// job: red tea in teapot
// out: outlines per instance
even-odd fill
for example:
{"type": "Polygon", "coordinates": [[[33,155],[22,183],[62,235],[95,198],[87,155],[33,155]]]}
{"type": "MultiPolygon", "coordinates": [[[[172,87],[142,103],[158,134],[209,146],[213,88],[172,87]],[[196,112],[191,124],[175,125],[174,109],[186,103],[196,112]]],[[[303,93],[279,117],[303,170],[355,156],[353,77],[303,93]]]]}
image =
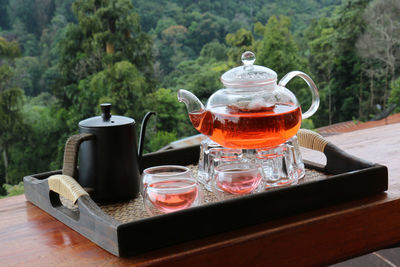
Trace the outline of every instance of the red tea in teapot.
{"type": "Polygon", "coordinates": [[[248,149],[276,146],[286,141],[296,134],[300,127],[302,115],[300,107],[294,105],[290,103],[278,103],[267,107],[259,107],[252,109],[241,108],[233,105],[229,106],[216,106],[200,112],[193,112],[189,113],[190,120],[196,129],[200,132],[208,136],[214,141],[225,147],[233,148],[248,149]]]}

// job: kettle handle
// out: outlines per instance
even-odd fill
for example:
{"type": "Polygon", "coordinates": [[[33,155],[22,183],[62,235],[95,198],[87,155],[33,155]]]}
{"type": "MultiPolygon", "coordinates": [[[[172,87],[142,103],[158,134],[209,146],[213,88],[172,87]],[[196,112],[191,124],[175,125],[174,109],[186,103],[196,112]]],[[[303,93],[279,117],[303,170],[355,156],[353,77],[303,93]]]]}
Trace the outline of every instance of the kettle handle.
{"type": "Polygon", "coordinates": [[[77,164],[79,148],[81,143],[88,140],[92,140],[96,137],[95,136],[94,134],[85,133],[81,133],[72,136],[67,139],[64,152],[64,158],[63,163],[62,174],[65,175],[73,177],[76,181],[78,179],[77,174],[77,164]]]}
{"type": "Polygon", "coordinates": [[[278,84],[279,86],[286,87],[287,83],[292,79],[297,76],[301,78],[306,82],[309,87],[312,94],[312,103],[310,107],[306,112],[302,114],[302,119],[306,119],[312,116],[317,110],[319,106],[320,102],[319,94],[318,89],[315,84],[313,80],[306,74],[302,72],[298,71],[292,71],[288,73],[280,80],[278,84]]]}

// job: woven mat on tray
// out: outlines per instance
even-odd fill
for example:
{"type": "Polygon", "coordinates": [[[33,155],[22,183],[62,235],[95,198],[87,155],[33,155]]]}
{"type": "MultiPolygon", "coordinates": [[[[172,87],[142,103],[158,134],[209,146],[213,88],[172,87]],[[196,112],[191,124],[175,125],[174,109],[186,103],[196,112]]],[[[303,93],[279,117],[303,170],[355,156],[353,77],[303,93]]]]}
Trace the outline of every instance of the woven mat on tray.
{"type": "MultiPolygon", "coordinates": [[[[137,198],[124,202],[109,204],[99,204],[99,206],[106,214],[123,223],[139,220],[146,218],[151,217],[146,211],[143,203],[143,199],[141,195],[137,198]]],[[[203,188],[203,201],[202,205],[205,205],[227,199],[235,198],[241,196],[237,196],[229,194],[218,194],[209,191],[203,188]]],[[[298,184],[321,180],[326,178],[330,175],[314,170],[310,169],[306,169],[306,173],[303,179],[298,182],[298,184]]],[[[71,209],[77,209],[77,206],[72,204],[73,203],[63,198],[60,199],[63,205],[71,209]]],[[[194,177],[197,177],[197,166],[192,165],[189,166],[193,173],[194,177]]]]}

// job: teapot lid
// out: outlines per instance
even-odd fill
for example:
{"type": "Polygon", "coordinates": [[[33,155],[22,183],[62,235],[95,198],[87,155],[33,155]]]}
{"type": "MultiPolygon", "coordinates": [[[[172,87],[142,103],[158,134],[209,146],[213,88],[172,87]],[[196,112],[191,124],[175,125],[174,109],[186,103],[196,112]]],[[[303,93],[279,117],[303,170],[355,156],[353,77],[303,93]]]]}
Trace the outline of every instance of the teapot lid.
{"type": "Polygon", "coordinates": [[[90,128],[105,127],[113,127],[131,124],[135,123],[135,120],[131,118],[122,116],[112,115],[111,114],[111,106],[113,106],[109,103],[105,103],[101,104],[102,115],[86,119],[79,122],[79,126],[82,127],[90,128]]]}
{"type": "Polygon", "coordinates": [[[277,73],[274,71],[266,67],[257,65],[253,65],[256,59],[255,55],[252,51],[247,51],[242,54],[241,58],[243,65],[232,69],[226,72],[221,76],[221,80],[225,87],[231,87],[235,88],[242,87],[263,86],[268,84],[275,83],[277,79],[277,73]]]}

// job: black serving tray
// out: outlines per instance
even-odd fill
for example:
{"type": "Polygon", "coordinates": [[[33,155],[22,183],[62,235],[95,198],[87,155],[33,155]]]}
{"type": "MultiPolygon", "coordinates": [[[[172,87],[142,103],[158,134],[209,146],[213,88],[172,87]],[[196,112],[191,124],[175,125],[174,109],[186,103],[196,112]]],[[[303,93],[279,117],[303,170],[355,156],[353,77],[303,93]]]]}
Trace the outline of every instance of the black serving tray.
{"type": "MultiPolygon", "coordinates": [[[[61,173],[61,171],[55,171],[32,175],[24,177],[25,195],[28,200],[76,231],[116,256],[130,256],[147,251],[236,229],[304,212],[342,202],[360,198],[386,191],[388,187],[388,174],[387,167],[369,162],[353,157],[327,141],[321,147],[315,143],[325,139],[310,132],[305,134],[307,140],[299,138],[300,145],[322,151],[327,159],[327,165],[323,166],[310,162],[306,163],[307,168],[330,174],[327,178],[316,181],[299,184],[283,188],[212,203],[176,212],[123,223],[108,215],[87,195],[79,197],[77,201],[78,209],[73,211],[61,204],[59,195],[49,189],[47,178],[52,175],[61,173]]],[[[168,164],[189,165],[198,163],[200,150],[198,145],[184,148],[176,149],[144,155],[142,168],[159,165],[168,164]]]]}

